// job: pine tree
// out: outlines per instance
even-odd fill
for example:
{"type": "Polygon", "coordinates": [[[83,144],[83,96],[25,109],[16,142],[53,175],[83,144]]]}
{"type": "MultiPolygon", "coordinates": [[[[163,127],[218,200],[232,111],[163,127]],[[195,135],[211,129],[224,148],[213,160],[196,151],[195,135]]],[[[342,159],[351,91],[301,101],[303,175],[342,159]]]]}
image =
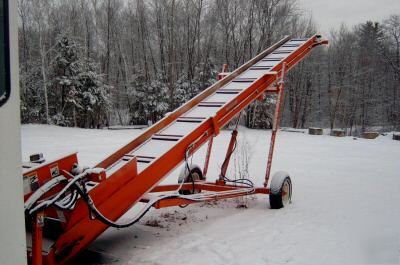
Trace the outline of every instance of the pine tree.
{"type": "Polygon", "coordinates": [[[128,89],[128,94],[130,98],[131,103],[132,123],[146,124],[155,122],[162,118],[166,112],[167,112],[171,109],[169,103],[168,87],[164,81],[162,75],[160,74],[150,82],[146,81],[145,74],[140,71],[133,75],[130,87],[128,89]]]}
{"type": "Polygon", "coordinates": [[[98,127],[106,121],[106,114],[110,107],[110,101],[108,93],[110,87],[105,84],[102,77],[98,72],[96,65],[89,59],[84,58],[82,48],[77,44],[66,37],[62,37],[58,39],[55,49],[56,53],[53,64],[52,88],[51,93],[53,101],[52,106],[56,106],[53,112],[52,120],[56,125],[69,126],[89,127],[94,128],[98,127]]]}

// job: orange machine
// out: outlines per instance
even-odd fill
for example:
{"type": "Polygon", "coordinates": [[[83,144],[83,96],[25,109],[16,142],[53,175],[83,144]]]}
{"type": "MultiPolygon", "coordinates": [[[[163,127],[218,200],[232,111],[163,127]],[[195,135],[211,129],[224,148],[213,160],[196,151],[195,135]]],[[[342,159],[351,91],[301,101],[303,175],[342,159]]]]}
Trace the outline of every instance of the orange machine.
{"type": "Polygon", "coordinates": [[[271,208],[280,208],[291,199],[291,183],[288,173],[277,172],[268,186],[276,133],[279,126],[280,112],[283,99],[284,84],[283,80],[285,73],[306,57],[314,47],[327,43],[318,34],[310,38],[292,39],[286,37],[261,53],[231,73],[225,73],[218,75],[220,80],[149,128],[145,132],[98,164],[95,168],[80,169],[76,153],[49,163],[41,163],[41,156],[36,157],[37,163],[24,164],[24,174],[25,210],[27,229],[28,255],[32,264],[66,264],[80,251],[86,247],[110,226],[121,228],[129,226],[138,221],[151,207],[160,208],[255,194],[269,194],[271,208]],[[206,182],[205,177],[207,171],[213,139],[223,127],[240,114],[242,110],[255,100],[263,97],[267,93],[278,93],[264,187],[255,187],[249,179],[230,180],[226,175],[229,161],[236,145],[237,125],[233,133],[221,170],[220,176],[216,182],[206,182]],[[185,162],[186,172],[176,185],[158,185],[170,171],[185,162]],[[208,146],[205,164],[203,169],[189,165],[188,158],[208,141],[208,146]],[[146,203],[142,210],[130,223],[122,224],[115,222],[134,205],[139,202],[146,203]]]}

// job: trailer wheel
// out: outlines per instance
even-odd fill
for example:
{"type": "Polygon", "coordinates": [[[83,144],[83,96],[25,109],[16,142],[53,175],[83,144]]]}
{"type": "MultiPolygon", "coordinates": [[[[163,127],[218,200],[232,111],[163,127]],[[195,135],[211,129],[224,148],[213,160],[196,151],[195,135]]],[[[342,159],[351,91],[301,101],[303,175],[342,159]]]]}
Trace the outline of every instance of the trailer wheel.
{"type": "Polygon", "coordinates": [[[289,174],[283,171],[279,171],[274,174],[271,181],[270,188],[269,201],[270,199],[270,205],[272,209],[278,209],[282,208],[289,203],[291,203],[292,189],[292,183],[289,174]]]}
{"type": "MultiPolygon", "coordinates": [[[[194,181],[205,180],[204,176],[203,178],[202,170],[198,166],[194,165],[191,167],[190,174],[188,173],[188,169],[185,167],[181,172],[178,181],[178,183],[182,183],[183,180],[184,182],[185,183],[193,183],[194,181]]],[[[196,194],[201,192],[201,190],[195,189],[190,189],[188,190],[181,190],[180,189],[179,194],[185,195],[196,194]]]]}

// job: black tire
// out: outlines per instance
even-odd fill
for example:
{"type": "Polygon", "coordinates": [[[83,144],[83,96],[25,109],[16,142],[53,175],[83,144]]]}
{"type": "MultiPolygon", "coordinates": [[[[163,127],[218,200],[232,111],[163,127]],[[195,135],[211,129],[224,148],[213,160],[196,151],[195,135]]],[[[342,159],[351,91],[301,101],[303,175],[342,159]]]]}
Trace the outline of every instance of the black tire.
{"type": "Polygon", "coordinates": [[[274,174],[271,181],[270,188],[270,192],[269,196],[270,206],[273,209],[279,209],[283,208],[286,204],[291,203],[292,191],[292,183],[289,174],[285,172],[281,171],[274,174]]]}
{"type": "MultiPolygon", "coordinates": [[[[193,167],[190,172],[191,173],[186,175],[188,176],[185,176],[184,183],[193,183],[194,181],[203,180],[204,180],[204,178],[201,170],[197,167],[193,167]]],[[[181,190],[180,189],[179,194],[185,195],[189,195],[199,193],[202,191],[200,190],[196,190],[192,188],[193,189],[185,190],[181,190]]]]}

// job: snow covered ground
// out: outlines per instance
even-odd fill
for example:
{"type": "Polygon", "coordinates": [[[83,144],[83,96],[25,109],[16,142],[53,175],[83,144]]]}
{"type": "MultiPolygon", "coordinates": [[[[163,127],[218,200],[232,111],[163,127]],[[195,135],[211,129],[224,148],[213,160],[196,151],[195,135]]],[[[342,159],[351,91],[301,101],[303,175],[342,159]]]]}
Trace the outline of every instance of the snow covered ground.
{"type": "MultiPolygon", "coordinates": [[[[76,264],[225,264],[302,264],[306,265],[321,264],[400,264],[400,142],[391,140],[391,135],[381,136],[374,140],[354,139],[350,137],[313,136],[301,133],[283,131],[278,134],[276,149],[272,171],[285,170],[291,174],[294,187],[293,203],[282,210],[269,210],[268,197],[258,196],[245,199],[247,208],[237,208],[241,201],[231,200],[214,203],[192,205],[182,209],[177,207],[151,211],[135,226],[123,230],[109,229],[89,247],[103,255],[82,255],[76,264]]],[[[92,165],[139,134],[141,130],[89,130],[38,125],[24,125],[22,129],[22,146],[23,160],[28,160],[29,154],[41,151],[49,159],[77,150],[82,164],[92,165]]],[[[241,128],[238,150],[250,152],[250,177],[256,184],[261,185],[263,180],[270,132],[241,128]]],[[[208,179],[217,176],[230,136],[230,131],[222,131],[215,141],[208,179]]],[[[193,157],[193,163],[201,163],[204,156],[204,149],[193,157]]],[[[176,171],[164,181],[176,182],[176,171]]],[[[127,220],[133,214],[129,211],[121,220],[127,220]]]]}

